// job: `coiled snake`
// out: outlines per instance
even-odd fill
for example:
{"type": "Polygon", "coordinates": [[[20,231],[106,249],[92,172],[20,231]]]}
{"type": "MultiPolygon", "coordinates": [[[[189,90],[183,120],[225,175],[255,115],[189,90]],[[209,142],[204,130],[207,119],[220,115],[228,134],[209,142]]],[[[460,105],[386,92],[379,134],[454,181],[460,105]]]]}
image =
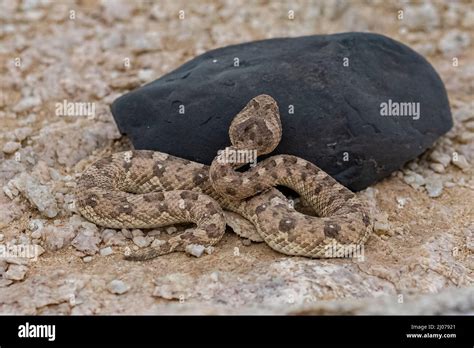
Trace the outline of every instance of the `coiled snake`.
{"type": "Polygon", "coordinates": [[[98,225],[111,228],[152,228],[182,223],[194,223],[195,227],[177,234],[153,247],[149,247],[126,256],[128,260],[144,260],[175,251],[184,251],[186,247],[195,244],[206,246],[214,245],[221,239],[225,231],[226,221],[224,211],[230,211],[246,221],[255,231],[244,236],[253,240],[263,240],[273,249],[284,254],[311,257],[337,257],[363,245],[372,231],[372,224],[366,207],[352,192],[315,165],[303,159],[290,155],[278,155],[270,157],[243,171],[236,170],[245,164],[222,154],[251,153],[262,155],[272,152],[280,142],[282,131],[278,107],[274,99],[267,95],[259,95],[250,101],[231,123],[229,133],[232,145],[220,153],[209,166],[179,158],[160,152],[140,150],[117,153],[96,162],[83,173],[78,182],[76,194],[78,210],[84,217],[98,225]],[[313,210],[316,216],[306,215],[297,211],[283,194],[277,189],[276,185],[285,186],[299,193],[301,200],[313,210]]]}

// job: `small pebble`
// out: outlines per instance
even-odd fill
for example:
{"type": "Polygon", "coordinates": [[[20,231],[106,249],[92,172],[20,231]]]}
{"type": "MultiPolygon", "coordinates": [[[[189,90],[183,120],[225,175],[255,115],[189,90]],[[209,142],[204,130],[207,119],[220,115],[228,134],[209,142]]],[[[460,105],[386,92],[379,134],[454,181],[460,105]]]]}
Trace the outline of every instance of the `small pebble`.
{"type": "Polygon", "coordinates": [[[412,187],[416,189],[417,188],[424,185],[425,184],[425,180],[424,177],[417,173],[413,172],[410,173],[404,176],[404,181],[412,187]]]}
{"type": "Polygon", "coordinates": [[[21,144],[17,142],[8,141],[3,147],[2,150],[4,153],[11,154],[15,152],[19,149],[21,148],[21,144]]]}
{"type": "Polygon", "coordinates": [[[90,263],[93,259],[93,257],[91,256],[84,256],[86,257],[82,257],[84,258],[82,259],[84,263],[90,263]]]}
{"type": "Polygon", "coordinates": [[[474,130],[474,121],[468,121],[470,122],[466,122],[465,125],[467,129],[474,130]]]}
{"type": "Polygon", "coordinates": [[[0,234],[0,242],[3,242],[4,238],[4,234],[0,234]]]}
{"type": "Polygon", "coordinates": [[[152,80],[154,75],[155,75],[154,71],[151,69],[140,69],[138,72],[138,78],[143,82],[147,82],[152,80]]]}
{"type": "Polygon", "coordinates": [[[166,228],[166,232],[169,234],[172,234],[176,232],[177,230],[177,228],[173,226],[168,227],[166,228]]]}
{"type": "Polygon", "coordinates": [[[126,243],[125,238],[121,232],[116,232],[115,230],[109,229],[105,229],[102,233],[102,239],[105,245],[108,246],[119,245],[123,245],[126,243]]]}
{"type": "Polygon", "coordinates": [[[404,231],[402,227],[398,227],[394,229],[394,233],[401,236],[402,235],[404,234],[404,231]]]}
{"type": "Polygon", "coordinates": [[[36,239],[38,239],[42,237],[42,229],[38,229],[34,231],[31,234],[31,238],[36,239]]]}
{"type": "Polygon", "coordinates": [[[116,235],[116,231],[112,229],[104,229],[101,234],[102,238],[105,243],[114,236],[116,235]]]}
{"type": "Polygon", "coordinates": [[[444,173],[445,171],[445,167],[440,163],[430,163],[430,165],[429,167],[434,171],[438,173],[444,173]]]}
{"type": "Polygon", "coordinates": [[[397,197],[396,199],[398,208],[403,208],[407,201],[407,199],[403,197],[397,197]]]}
{"type": "Polygon", "coordinates": [[[166,244],[166,241],[157,239],[156,239],[151,243],[151,247],[156,248],[160,247],[161,245],[166,244]]]}
{"type": "Polygon", "coordinates": [[[126,237],[128,239],[132,239],[132,237],[133,237],[131,232],[127,229],[122,229],[121,232],[125,238],[126,237]]]}
{"type": "Polygon", "coordinates": [[[470,165],[467,160],[463,155],[458,155],[457,161],[453,159],[452,163],[459,168],[463,170],[463,171],[468,169],[469,167],[470,169],[470,165]]]}
{"type": "Polygon", "coordinates": [[[447,155],[449,154],[442,153],[438,151],[433,151],[430,155],[430,159],[434,161],[435,162],[442,164],[445,167],[447,167],[451,161],[451,156],[447,155]]]}
{"type": "Polygon", "coordinates": [[[472,107],[468,105],[465,106],[454,111],[453,115],[455,119],[461,122],[465,122],[470,120],[473,119],[474,121],[474,113],[472,113],[472,107]]]}
{"type": "Polygon", "coordinates": [[[12,264],[5,273],[4,276],[5,279],[15,280],[20,281],[18,280],[23,280],[28,270],[28,267],[21,265],[12,264]]]}
{"type": "Polygon", "coordinates": [[[43,229],[44,225],[44,220],[40,219],[32,219],[29,224],[28,227],[29,230],[33,232],[38,231],[43,229]]]}
{"type": "Polygon", "coordinates": [[[142,248],[149,246],[151,242],[148,238],[146,238],[143,236],[137,236],[133,238],[133,240],[134,244],[139,247],[142,248]]]}
{"type": "Polygon", "coordinates": [[[245,246],[250,246],[252,242],[251,241],[250,239],[245,238],[243,239],[242,240],[242,244],[245,246]]]}
{"type": "Polygon", "coordinates": [[[141,85],[141,81],[137,78],[124,76],[125,77],[119,77],[114,79],[109,82],[110,87],[117,89],[133,89],[141,85]]]}
{"type": "Polygon", "coordinates": [[[379,235],[389,234],[390,230],[390,226],[388,223],[377,221],[375,221],[374,226],[374,231],[379,235]]]}
{"type": "Polygon", "coordinates": [[[152,236],[153,237],[161,235],[161,231],[157,229],[153,230],[152,230],[147,233],[148,236],[152,236]]]}
{"type": "Polygon", "coordinates": [[[11,188],[7,186],[3,186],[3,191],[7,197],[11,199],[12,201],[19,193],[19,191],[14,188],[11,188]]]}
{"type": "Polygon", "coordinates": [[[186,246],[185,250],[187,253],[196,257],[201,257],[204,251],[205,251],[205,247],[201,245],[197,244],[192,244],[187,246],[186,246]]]}
{"type": "Polygon", "coordinates": [[[111,247],[108,247],[100,249],[100,255],[103,256],[108,256],[114,253],[113,252],[113,251],[111,247]]]}
{"type": "Polygon", "coordinates": [[[443,185],[442,181],[438,179],[439,180],[432,180],[427,183],[425,187],[428,193],[429,197],[435,198],[441,195],[443,189],[443,185]]]}
{"type": "Polygon", "coordinates": [[[219,281],[219,273],[217,272],[212,272],[210,275],[211,280],[215,282],[219,281]]]}
{"type": "Polygon", "coordinates": [[[21,128],[17,128],[14,132],[16,139],[21,142],[22,141],[32,134],[32,128],[28,127],[23,127],[21,128]]]}
{"type": "Polygon", "coordinates": [[[139,229],[135,229],[131,231],[133,237],[144,236],[144,233],[139,229]]]}
{"type": "Polygon", "coordinates": [[[470,132],[466,131],[462,133],[456,138],[462,143],[469,143],[473,142],[474,138],[474,132],[470,132]]]}
{"type": "Polygon", "coordinates": [[[21,265],[27,265],[28,263],[28,259],[23,257],[4,257],[3,260],[8,263],[10,264],[21,265]]]}
{"type": "Polygon", "coordinates": [[[419,166],[417,162],[413,161],[412,161],[408,163],[407,166],[410,170],[416,170],[419,166]]]}
{"type": "Polygon", "coordinates": [[[55,217],[59,213],[59,209],[51,187],[46,185],[41,184],[40,180],[36,177],[26,172],[22,172],[22,173],[14,177],[10,182],[13,186],[21,192],[29,201],[33,205],[45,216],[51,218],[55,217]]]}
{"type": "Polygon", "coordinates": [[[127,284],[120,280],[114,279],[116,280],[112,280],[107,286],[107,288],[111,293],[120,295],[126,293],[130,288],[127,284]]]}

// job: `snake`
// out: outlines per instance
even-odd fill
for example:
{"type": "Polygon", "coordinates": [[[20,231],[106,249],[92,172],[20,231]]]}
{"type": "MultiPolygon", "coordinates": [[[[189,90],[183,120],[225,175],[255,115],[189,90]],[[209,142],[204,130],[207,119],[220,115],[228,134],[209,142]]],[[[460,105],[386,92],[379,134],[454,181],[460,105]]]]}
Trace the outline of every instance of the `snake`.
{"type": "Polygon", "coordinates": [[[313,163],[292,155],[280,154],[256,161],[257,157],[271,154],[281,140],[283,131],[277,102],[269,95],[262,94],[255,97],[232,119],[229,128],[230,145],[217,153],[210,166],[156,151],[148,150],[133,150],[118,152],[98,160],[86,169],[78,179],[76,193],[76,200],[79,213],[88,220],[103,227],[119,229],[147,229],[188,223],[193,226],[142,249],[126,254],[125,259],[135,261],[143,261],[173,252],[186,251],[193,246],[211,247],[221,240],[228,224],[238,234],[251,240],[265,243],[274,250],[285,255],[315,258],[328,258],[341,257],[362,248],[373,230],[373,224],[367,207],[355,194],[313,163]],[[314,214],[306,214],[296,209],[293,203],[282,191],[280,187],[285,187],[297,193],[303,204],[311,209],[314,214]],[[240,221],[249,228],[235,228],[236,222],[240,221]],[[233,223],[229,222],[228,216],[233,217],[233,223]]]}

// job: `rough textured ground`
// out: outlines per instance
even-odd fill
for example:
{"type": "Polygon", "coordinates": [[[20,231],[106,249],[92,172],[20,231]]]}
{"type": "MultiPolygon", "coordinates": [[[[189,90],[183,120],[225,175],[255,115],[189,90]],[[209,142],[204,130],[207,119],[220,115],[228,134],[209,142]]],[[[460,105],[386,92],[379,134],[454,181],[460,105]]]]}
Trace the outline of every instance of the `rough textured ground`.
{"type": "Polygon", "coordinates": [[[0,250],[12,247],[8,258],[0,258],[0,313],[46,314],[177,313],[474,313],[474,170],[474,112],[473,93],[474,67],[474,8],[470,1],[446,4],[437,1],[412,4],[382,1],[348,3],[344,1],[245,2],[241,1],[208,1],[204,2],[168,1],[158,3],[123,1],[5,1],[1,1],[0,56],[2,80],[0,106],[0,250]],[[344,31],[372,31],[388,35],[409,45],[427,57],[446,83],[456,127],[430,150],[391,177],[357,195],[369,202],[377,219],[376,232],[366,245],[363,259],[315,260],[280,255],[263,244],[250,244],[229,231],[212,254],[196,258],[180,253],[170,254],[148,262],[132,263],[121,259],[126,248],[138,248],[149,244],[160,234],[172,233],[174,229],[160,229],[144,235],[142,231],[117,231],[98,228],[79,217],[75,211],[73,191],[76,178],[86,166],[104,155],[131,146],[117,132],[108,108],[116,97],[173,69],[195,55],[220,46],[264,38],[338,32],[344,31]],[[55,105],[64,101],[95,103],[95,117],[59,116],[55,105]],[[39,245],[35,250],[43,253],[36,259],[17,258],[10,254],[27,245],[39,245]],[[404,9],[403,19],[398,19],[400,9],[404,9]]]}

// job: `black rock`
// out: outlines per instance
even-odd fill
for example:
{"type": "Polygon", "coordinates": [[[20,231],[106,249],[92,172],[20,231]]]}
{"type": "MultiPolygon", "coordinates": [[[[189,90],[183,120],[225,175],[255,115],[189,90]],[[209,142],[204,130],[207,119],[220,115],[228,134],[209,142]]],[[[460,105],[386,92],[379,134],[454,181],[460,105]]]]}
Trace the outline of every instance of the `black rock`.
{"type": "Polygon", "coordinates": [[[115,100],[111,108],[120,132],[130,137],[135,148],[156,150],[199,162],[209,164],[218,151],[229,144],[228,128],[232,119],[250,99],[260,94],[269,94],[278,102],[283,126],[283,139],[274,154],[283,153],[292,154],[313,162],[352,190],[360,190],[385,177],[425,151],[439,137],[452,127],[452,119],[445,88],[437,73],[423,57],[404,45],[381,35],[365,33],[345,33],[341,34],[274,39],[230,46],[210,51],[191,60],[172,72],[115,100]],[[396,112],[396,106],[408,116],[383,115],[396,112]],[[420,109],[417,117],[416,110],[418,104],[420,109]]]}

